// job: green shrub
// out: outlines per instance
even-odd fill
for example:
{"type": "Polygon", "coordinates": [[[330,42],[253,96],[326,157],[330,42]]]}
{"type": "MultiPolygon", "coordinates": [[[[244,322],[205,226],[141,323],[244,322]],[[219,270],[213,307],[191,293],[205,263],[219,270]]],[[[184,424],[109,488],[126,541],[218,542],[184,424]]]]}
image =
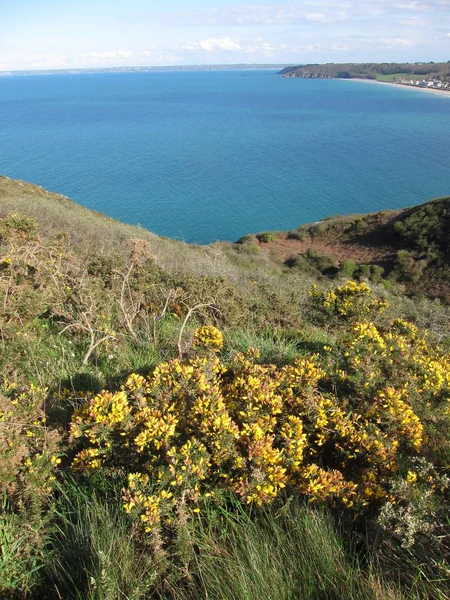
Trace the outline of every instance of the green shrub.
{"type": "Polygon", "coordinates": [[[444,198],[423,205],[411,210],[409,215],[403,221],[397,221],[394,225],[395,230],[403,242],[408,244],[411,248],[423,253],[427,253],[431,247],[437,247],[441,252],[448,253],[450,250],[450,239],[449,235],[450,225],[450,198],[444,198]]]}
{"type": "Polygon", "coordinates": [[[381,266],[374,264],[372,265],[371,266],[371,273],[370,278],[373,283],[379,283],[381,280],[384,273],[384,270],[381,266]]]}
{"type": "Polygon", "coordinates": [[[370,280],[371,274],[371,265],[366,264],[362,264],[358,266],[357,272],[358,278],[364,278],[370,280]]]}
{"type": "Polygon", "coordinates": [[[273,242],[277,239],[276,238],[275,234],[268,232],[263,232],[265,233],[261,233],[256,236],[259,241],[263,243],[268,243],[273,242]]]}
{"type": "Polygon", "coordinates": [[[422,261],[415,260],[412,254],[406,250],[401,250],[397,252],[397,260],[392,275],[397,278],[400,282],[413,283],[417,283],[422,277],[424,268],[426,263],[422,261]]]}
{"type": "Polygon", "coordinates": [[[320,271],[308,260],[302,254],[299,254],[288,257],[283,263],[291,269],[295,269],[301,272],[303,272],[316,277],[320,275],[320,271]]]}
{"type": "Polygon", "coordinates": [[[287,233],[287,239],[294,239],[300,241],[304,241],[305,237],[305,233],[297,230],[292,230],[287,233]]]}
{"type": "Polygon", "coordinates": [[[308,262],[315,268],[322,273],[325,273],[326,271],[335,270],[336,268],[336,262],[331,256],[324,254],[318,254],[314,249],[308,249],[306,253],[303,255],[308,262]]]}
{"type": "Polygon", "coordinates": [[[357,264],[354,260],[350,259],[347,259],[342,261],[340,268],[341,273],[346,277],[350,278],[354,278],[353,277],[357,268],[357,264]]]}
{"type": "Polygon", "coordinates": [[[47,532],[43,532],[43,524],[24,514],[19,514],[11,509],[11,508],[4,494],[0,506],[0,597],[5,599],[28,597],[35,589],[39,581],[41,571],[47,558],[45,550],[47,532]]]}
{"type": "Polygon", "coordinates": [[[251,244],[256,242],[256,236],[252,234],[247,234],[249,235],[245,235],[239,239],[236,243],[237,244],[242,245],[247,244],[251,244]]]}
{"type": "Polygon", "coordinates": [[[25,239],[33,239],[36,237],[38,230],[38,224],[36,220],[18,212],[13,212],[0,219],[0,241],[2,237],[7,238],[14,236],[19,236],[25,239]]]}

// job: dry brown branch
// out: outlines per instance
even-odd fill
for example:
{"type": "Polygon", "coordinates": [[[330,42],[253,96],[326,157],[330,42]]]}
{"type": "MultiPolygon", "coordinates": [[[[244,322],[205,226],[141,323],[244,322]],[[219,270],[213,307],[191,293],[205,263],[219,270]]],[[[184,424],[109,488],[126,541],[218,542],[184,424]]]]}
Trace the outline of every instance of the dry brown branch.
{"type": "Polygon", "coordinates": [[[182,344],[182,339],[185,327],[187,323],[193,314],[200,312],[204,308],[209,308],[221,314],[221,312],[211,303],[204,303],[198,304],[190,308],[186,303],[182,301],[182,302],[188,309],[187,313],[183,321],[179,334],[177,347],[178,347],[179,358],[182,359],[184,352],[182,344]]]}
{"type": "Polygon", "coordinates": [[[141,306],[141,302],[136,302],[133,298],[129,282],[130,276],[135,265],[132,262],[126,274],[121,277],[123,277],[119,304],[124,318],[125,324],[128,330],[133,337],[136,338],[136,333],[133,327],[133,324],[140,311],[141,306]]]}

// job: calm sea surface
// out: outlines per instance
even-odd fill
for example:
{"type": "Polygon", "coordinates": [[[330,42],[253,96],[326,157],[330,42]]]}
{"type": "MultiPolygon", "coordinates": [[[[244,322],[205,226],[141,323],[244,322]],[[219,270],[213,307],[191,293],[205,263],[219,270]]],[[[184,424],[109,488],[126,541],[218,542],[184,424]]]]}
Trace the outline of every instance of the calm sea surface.
{"type": "Polygon", "coordinates": [[[30,181],[66,195],[84,205],[130,223],[139,223],[159,234],[204,244],[218,239],[234,240],[249,232],[291,228],[337,213],[365,212],[409,206],[440,195],[450,195],[450,98],[418,91],[368,83],[327,80],[284,79],[269,71],[96,74],[13,77],[0,77],[0,174],[30,181]]]}

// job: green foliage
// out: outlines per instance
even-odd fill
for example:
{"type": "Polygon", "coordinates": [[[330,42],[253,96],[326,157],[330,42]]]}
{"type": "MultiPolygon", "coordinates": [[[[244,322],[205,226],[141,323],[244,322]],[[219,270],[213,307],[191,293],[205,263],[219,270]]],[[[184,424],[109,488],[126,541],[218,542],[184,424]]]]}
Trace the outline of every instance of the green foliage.
{"type": "Polygon", "coordinates": [[[331,270],[337,270],[336,263],[333,258],[326,254],[320,254],[313,250],[314,249],[309,249],[303,256],[313,267],[322,273],[327,272],[331,270]]]}
{"type": "Polygon", "coordinates": [[[271,511],[262,511],[251,518],[244,513],[235,514],[224,512],[217,524],[200,523],[190,538],[190,546],[197,545],[197,557],[191,567],[196,575],[197,585],[193,582],[180,594],[175,596],[181,600],[196,598],[210,598],[216,600],[272,600],[276,598],[282,600],[313,600],[319,598],[342,598],[358,600],[395,600],[399,597],[392,588],[382,583],[381,577],[371,573],[371,567],[364,569],[348,558],[342,535],[326,512],[313,510],[295,501],[289,503],[277,514],[271,511]]]}
{"type": "Polygon", "coordinates": [[[28,217],[20,213],[13,212],[0,221],[0,240],[16,236],[19,236],[25,239],[32,239],[36,236],[38,228],[38,224],[36,220],[28,217]]]}
{"type": "Polygon", "coordinates": [[[380,266],[375,264],[359,264],[355,269],[354,273],[355,277],[369,280],[374,283],[379,283],[382,279],[384,273],[384,269],[380,266]]]}
{"type": "Polygon", "coordinates": [[[66,478],[59,490],[60,494],[57,505],[56,528],[52,536],[51,542],[53,550],[51,559],[46,564],[40,593],[44,594],[44,590],[58,590],[58,596],[70,600],[119,600],[123,598],[142,600],[148,598],[158,577],[162,558],[140,544],[135,531],[120,508],[118,495],[111,483],[106,484],[104,493],[66,478]]]}
{"type": "Polygon", "coordinates": [[[375,265],[371,265],[371,271],[370,278],[373,283],[378,283],[381,281],[384,274],[384,270],[383,267],[373,264],[375,265]]]}
{"type": "Polygon", "coordinates": [[[427,203],[410,212],[404,219],[395,222],[395,230],[400,237],[403,243],[418,252],[427,254],[431,250],[436,249],[440,252],[447,254],[450,250],[450,203],[449,199],[442,199],[427,203]]]}
{"type": "Polygon", "coordinates": [[[287,233],[287,239],[292,239],[300,241],[304,241],[305,237],[305,235],[302,231],[296,230],[292,230],[287,233]]]}
{"type": "Polygon", "coordinates": [[[346,277],[350,278],[354,278],[353,277],[357,268],[357,264],[354,260],[348,259],[346,259],[342,261],[340,268],[341,273],[346,277]]]}
{"type": "Polygon", "coordinates": [[[255,243],[257,238],[256,235],[249,234],[240,238],[236,243],[239,245],[253,244],[255,243]]]}
{"type": "Polygon", "coordinates": [[[422,275],[425,264],[424,261],[419,261],[415,260],[412,254],[407,250],[401,250],[397,252],[397,260],[392,276],[397,277],[400,282],[417,283],[420,279],[422,275]]]}
{"type": "Polygon", "coordinates": [[[260,242],[267,243],[273,242],[277,239],[276,238],[275,234],[269,232],[265,232],[263,233],[257,234],[257,238],[260,242]]]}
{"type": "Polygon", "coordinates": [[[2,598],[8,598],[27,597],[38,582],[40,577],[40,572],[49,556],[45,554],[44,545],[49,533],[43,530],[43,523],[29,517],[25,514],[18,514],[11,508],[4,492],[0,507],[0,594],[2,598]]]}
{"type": "MultiPolygon", "coordinates": [[[[320,277],[321,272],[314,264],[313,265],[314,261],[309,260],[304,256],[306,255],[298,254],[289,257],[286,259],[284,264],[288,267],[310,275],[316,277],[320,277]]],[[[326,260],[324,260],[324,264],[326,264],[326,260]]]]}

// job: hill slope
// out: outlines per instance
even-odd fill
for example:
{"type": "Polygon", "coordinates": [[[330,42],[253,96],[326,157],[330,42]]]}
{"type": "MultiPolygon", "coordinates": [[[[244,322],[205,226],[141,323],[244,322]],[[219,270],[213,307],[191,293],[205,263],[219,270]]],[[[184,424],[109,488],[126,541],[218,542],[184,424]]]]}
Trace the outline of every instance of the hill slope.
{"type": "Polygon", "coordinates": [[[360,215],[340,216],[332,217],[311,225],[307,224],[289,232],[278,232],[246,236],[241,240],[244,244],[255,243],[289,266],[299,268],[308,264],[325,275],[335,277],[340,273],[344,275],[371,278],[371,271],[376,273],[376,281],[382,279],[403,284],[407,293],[421,292],[431,297],[450,298],[450,262],[449,250],[450,228],[450,197],[437,199],[411,208],[360,215]]]}
{"type": "Polygon", "coordinates": [[[161,238],[139,227],[127,226],[33,185],[0,177],[0,487],[0,596],[4,598],[113,600],[121,598],[173,600],[275,598],[360,598],[364,600],[413,600],[449,597],[449,487],[450,307],[414,294],[418,285],[432,284],[447,293],[449,198],[400,211],[330,219],[289,232],[248,235],[237,244],[219,243],[204,248],[161,238]]]}

